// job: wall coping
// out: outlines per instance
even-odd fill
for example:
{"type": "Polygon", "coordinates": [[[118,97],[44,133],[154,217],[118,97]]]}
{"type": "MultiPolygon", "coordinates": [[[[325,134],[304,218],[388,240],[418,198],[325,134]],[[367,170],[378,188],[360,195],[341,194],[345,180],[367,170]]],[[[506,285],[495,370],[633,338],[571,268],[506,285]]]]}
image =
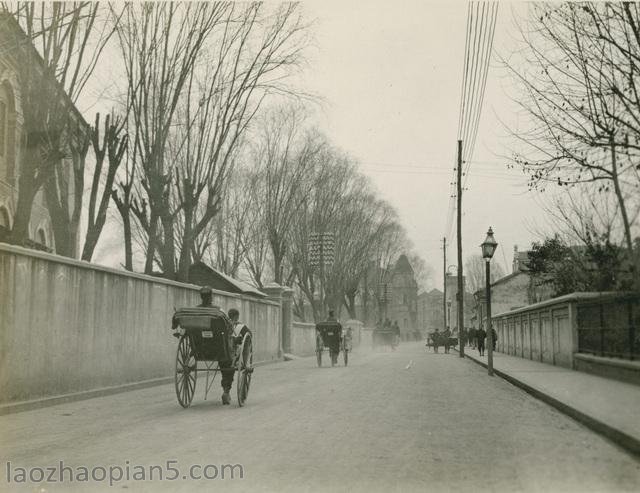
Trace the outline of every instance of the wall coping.
{"type": "Polygon", "coordinates": [[[307,329],[314,329],[315,331],[315,323],[303,322],[294,321],[293,323],[292,321],[292,325],[298,328],[307,329]]]}
{"type": "MultiPolygon", "coordinates": [[[[131,272],[75,259],[64,257],[59,255],[42,252],[4,243],[0,243],[0,253],[6,253],[40,259],[60,264],[67,265],[84,269],[112,274],[127,278],[135,279],[175,287],[188,289],[199,292],[200,286],[188,283],[184,283],[140,273],[131,272]]],[[[244,299],[276,306],[281,306],[278,302],[265,299],[255,298],[237,293],[233,293],[212,289],[213,294],[240,299],[244,299]]]]}
{"type": "Polygon", "coordinates": [[[547,300],[505,312],[500,313],[492,316],[493,319],[515,315],[526,312],[561,304],[580,303],[618,299],[622,300],[639,297],[639,293],[628,292],[604,291],[606,292],[576,292],[547,300]]]}
{"type": "Polygon", "coordinates": [[[585,361],[604,365],[611,366],[628,369],[640,372],[640,361],[634,360],[628,360],[613,358],[605,357],[582,353],[574,353],[574,358],[585,361]]]}

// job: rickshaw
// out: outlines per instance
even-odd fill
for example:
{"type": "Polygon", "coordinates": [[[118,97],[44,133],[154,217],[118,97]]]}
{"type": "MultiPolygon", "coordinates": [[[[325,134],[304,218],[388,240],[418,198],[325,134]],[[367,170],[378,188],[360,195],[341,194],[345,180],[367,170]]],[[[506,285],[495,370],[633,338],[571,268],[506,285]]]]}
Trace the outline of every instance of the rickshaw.
{"type": "Polygon", "coordinates": [[[176,357],[175,382],[175,390],[179,404],[184,408],[189,407],[194,397],[198,373],[206,373],[204,396],[205,401],[220,368],[219,361],[232,361],[232,370],[236,372],[237,405],[241,407],[245,404],[249,391],[253,370],[253,354],[250,334],[245,334],[240,344],[234,344],[232,323],[225,313],[217,307],[180,308],[175,312],[173,326],[176,331],[174,335],[179,339],[176,357]]]}
{"type": "Polygon", "coordinates": [[[390,327],[378,327],[373,330],[372,335],[372,342],[373,350],[381,346],[389,346],[393,351],[398,346],[398,340],[397,333],[394,328],[390,327]]]}
{"type": "MultiPolygon", "coordinates": [[[[316,324],[316,351],[318,368],[322,366],[322,355],[325,348],[328,348],[332,366],[336,365],[341,346],[343,341],[342,336],[342,326],[336,321],[327,321],[316,324]]],[[[344,352],[344,358],[345,366],[347,365],[348,359],[347,352],[344,352]]]]}

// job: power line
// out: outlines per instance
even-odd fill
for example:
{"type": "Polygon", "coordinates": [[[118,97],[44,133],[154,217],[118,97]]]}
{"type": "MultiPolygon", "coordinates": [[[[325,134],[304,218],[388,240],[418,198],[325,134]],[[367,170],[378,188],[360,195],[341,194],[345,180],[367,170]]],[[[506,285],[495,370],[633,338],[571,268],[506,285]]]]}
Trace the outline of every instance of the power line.
{"type": "MultiPolygon", "coordinates": [[[[463,140],[462,162],[464,171],[461,175],[463,190],[466,186],[479,127],[481,112],[484,100],[488,70],[491,57],[497,19],[498,7],[497,2],[470,2],[467,11],[467,25],[459,115],[458,140],[463,140]]],[[[456,164],[451,182],[451,189],[445,229],[445,236],[450,239],[452,232],[453,218],[456,207],[454,198],[457,185],[456,164]]],[[[482,176],[487,170],[483,170],[477,176],[501,179],[511,179],[506,175],[490,175],[482,176]]]]}

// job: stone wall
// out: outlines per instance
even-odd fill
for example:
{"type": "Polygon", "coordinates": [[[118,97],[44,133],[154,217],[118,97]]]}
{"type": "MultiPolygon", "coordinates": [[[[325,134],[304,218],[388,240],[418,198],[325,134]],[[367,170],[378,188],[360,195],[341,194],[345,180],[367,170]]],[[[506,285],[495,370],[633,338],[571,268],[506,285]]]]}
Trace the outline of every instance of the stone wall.
{"type": "MultiPolygon", "coordinates": [[[[196,305],[199,301],[198,287],[108,268],[12,246],[0,244],[0,403],[15,402],[143,381],[173,375],[177,342],[169,329],[174,308],[196,305]]],[[[239,308],[242,319],[254,333],[254,361],[268,361],[280,359],[281,306],[275,302],[215,291],[213,302],[226,311],[232,307],[239,308]]]]}

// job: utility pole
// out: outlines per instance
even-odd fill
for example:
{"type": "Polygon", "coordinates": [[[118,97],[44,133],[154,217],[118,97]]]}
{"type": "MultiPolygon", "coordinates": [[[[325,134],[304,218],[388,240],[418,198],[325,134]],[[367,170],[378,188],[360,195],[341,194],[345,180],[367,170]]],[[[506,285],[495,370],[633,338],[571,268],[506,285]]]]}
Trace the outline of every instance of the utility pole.
{"type": "Polygon", "coordinates": [[[458,261],[457,278],[457,289],[458,329],[459,357],[464,358],[464,342],[462,337],[464,325],[464,313],[463,309],[464,297],[463,274],[462,251],[462,209],[461,211],[462,202],[462,140],[458,140],[457,182],[457,257],[458,261]]]}
{"type": "Polygon", "coordinates": [[[443,319],[444,323],[443,330],[443,334],[447,328],[447,307],[446,296],[447,288],[446,257],[446,237],[443,237],[443,297],[443,319]]]}

